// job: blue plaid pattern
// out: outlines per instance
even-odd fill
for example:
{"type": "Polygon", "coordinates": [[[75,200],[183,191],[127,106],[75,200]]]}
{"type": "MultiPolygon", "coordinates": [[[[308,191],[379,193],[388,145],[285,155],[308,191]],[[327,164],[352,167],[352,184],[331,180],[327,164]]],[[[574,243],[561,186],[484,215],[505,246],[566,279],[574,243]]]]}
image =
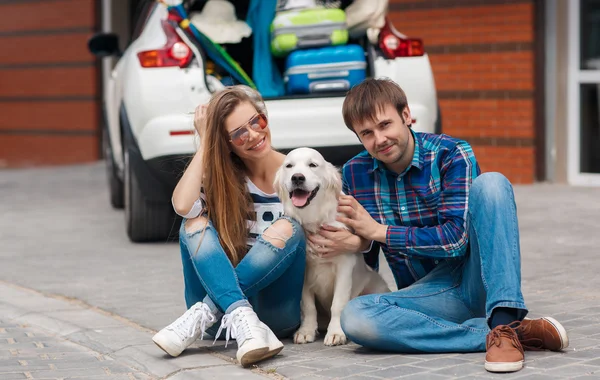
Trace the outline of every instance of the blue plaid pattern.
{"type": "Polygon", "coordinates": [[[363,151],[345,164],[342,169],[343,191],[356,199],[378,223],[389,225],[385,245],[375,242],[371,250],[365,254],[365,262],[377,270],[378,256],[381,247],[390,266],[399,289],[408,286],[426,275],[442,260],[464,257],[468,249],[467,222],[467,206],[470,187],[473,181],[481,172],[471,147],[467,142],[442,135],[415,132],[411,130],[415,143],[415,150],[411,165],[400,175],[387,170],[383,164],[369,155],[367,151],[363,151]]]}

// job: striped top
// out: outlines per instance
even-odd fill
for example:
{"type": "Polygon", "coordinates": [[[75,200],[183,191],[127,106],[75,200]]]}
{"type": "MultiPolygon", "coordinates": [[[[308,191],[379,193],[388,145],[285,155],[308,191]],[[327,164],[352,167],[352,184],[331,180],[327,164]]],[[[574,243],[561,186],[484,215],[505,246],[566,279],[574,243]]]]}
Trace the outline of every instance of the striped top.
{"type": "MultiPolygon", "coordinates": [[[[255,213],[255,221],[247,220],[247,226],[249,230],[249,236],[246,243],[251,246],[256,242],[256,238],[277,219],[283,215],[283,206],[276,194],[268,194],[259,189],[249,178],[246,178],[246,184],[250,195],[252,199],[255,213]]],[[[204,212],[206,201],[204,193],[202,192],[199,199],[195,203],[187,214],[179,216],[189,219],[197,217],[204,212]]]]}
{"type": "Polygon", "coordinates": [[[388,226],[385,244],[376,243],[365,256],[366,263],[377,269],[379,249],[382,249],[393,273],[399,289],[408,286],[426,275],[442,260],[462,257],[468,252],[467,220],[467,202],[472,181],[481,173],[471,147],[467,142],[442,135],[415,132],[410,130],[416,145],[411,165],[400,175],[386,169],[384,164],[373,158],[365,150],[345,164],[342,170],[344,192],[354,197],[377,222],[388,226]]]}
{"type": "Polygon", "coordinates": [[[255,221],[247,220],[247,225],[249,230],[248,245],[251,246],[255,243],[257,237],[261,234],[276,220],[283,215],[283,206],[280,200],[276,194],[268,194],[259,189],[248,177],[247,179],[247,186],[251,197],[254,203],[255,217],[255,221]]]}

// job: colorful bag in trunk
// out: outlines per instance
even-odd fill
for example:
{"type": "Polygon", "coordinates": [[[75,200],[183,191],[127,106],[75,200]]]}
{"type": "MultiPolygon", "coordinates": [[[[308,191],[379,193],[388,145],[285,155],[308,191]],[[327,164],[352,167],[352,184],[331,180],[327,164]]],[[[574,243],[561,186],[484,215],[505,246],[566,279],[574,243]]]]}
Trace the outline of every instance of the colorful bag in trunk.
{"type": "Polygon", "coordinates": [[[346,91],[366,78],[366,62],[364,50],[358,44],[296,51],[287,56],[284,78],[287,94],[306,94],[310,93],[346,91]]]}
{"type": "Polygon", "coordinates": [[[340,9],[311,8],[306,9],[286,11],[277,13],[271,25],[271,51],[274,56],[282,57],[292,51],[299,49],[309,48],[333,45],[342,45],[347,43],[348,39],[348,33],[346,25],[346,16],[344,11],[340,9]]]}

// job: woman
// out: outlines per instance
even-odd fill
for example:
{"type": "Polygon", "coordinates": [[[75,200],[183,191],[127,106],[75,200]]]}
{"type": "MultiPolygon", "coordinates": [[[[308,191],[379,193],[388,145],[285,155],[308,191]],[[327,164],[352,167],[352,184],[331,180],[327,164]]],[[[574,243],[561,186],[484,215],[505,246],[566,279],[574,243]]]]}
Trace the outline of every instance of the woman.
{"type": "Polygon", "coordinates": [[[180,244],[185,286],[185,297],[188,309],[182,316],[154,336],[153,341],[170,355],[176,356],[207,331],[218,337],[222,329],[226,329],[226,345],[231,335],[238,343],[237,358],[243,367],[275,355],[284,347],[277,337],[290,336],[300,324],[300,303],[305,263],[305,242],[303,230],[297,222],[282,216],[282,206],[273,189],[274,176],[284,159],[284,155],[272,149],[265,105],[258,93],[246,86],[233,86],[216,93],[207,106],[197,107],[194,124],[201,138],[202,148],[196,153],[174,190],[172,201],[175,211],[184,218],[180,231],[180,244]],[[222,316],[222,321],[218,331],[214,325],[222,316]]]}

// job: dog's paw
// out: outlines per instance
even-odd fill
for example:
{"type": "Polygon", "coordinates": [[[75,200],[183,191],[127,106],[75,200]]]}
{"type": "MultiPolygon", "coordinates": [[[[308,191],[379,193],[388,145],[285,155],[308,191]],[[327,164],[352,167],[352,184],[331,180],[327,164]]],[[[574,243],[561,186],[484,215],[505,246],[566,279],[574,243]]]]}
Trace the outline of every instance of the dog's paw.
{"type": "Polygon", "coordinates": [[[294,343],[297,344],[302,344],[314,342],[316,335],[316,330],[313,330],[301,328],[294,334],[294,343]]]}
{"type": "Polygon", "coordinates": [[[333,346],[346,344],[347,340],[345,335],[341,329],[338,331],[332,331],[328,330],[324,340],[324,344],[327,346],[333,346]]]}

